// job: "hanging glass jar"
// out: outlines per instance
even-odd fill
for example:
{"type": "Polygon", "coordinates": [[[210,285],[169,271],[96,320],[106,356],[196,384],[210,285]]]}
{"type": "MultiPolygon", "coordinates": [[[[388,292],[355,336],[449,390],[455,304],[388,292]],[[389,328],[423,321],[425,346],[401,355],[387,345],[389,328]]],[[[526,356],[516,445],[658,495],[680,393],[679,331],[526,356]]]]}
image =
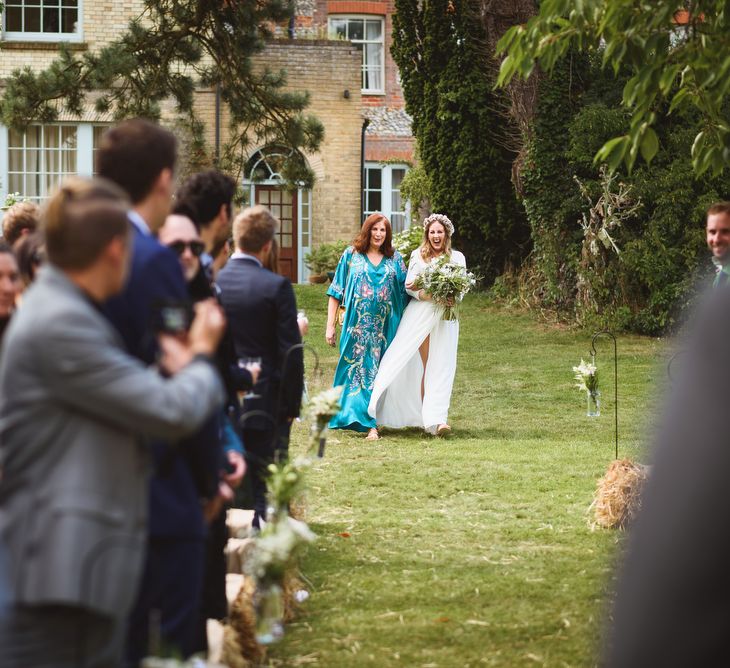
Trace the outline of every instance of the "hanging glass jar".
{"type": "Polygon", "coordinates": [[[266,581],[259,581],[254,597],[254,606],[256,613],[256,640],[259,644],[266,645],[274,643],[281,639],[284,634],[284,605],[282,588],[278,583],[266,581]]]}
{"type": "Polygon", "coordinates": [[[600,390],[594,390],[586,392],[587,398],[587,417],[596,417],[600,416],[600,390]]]}

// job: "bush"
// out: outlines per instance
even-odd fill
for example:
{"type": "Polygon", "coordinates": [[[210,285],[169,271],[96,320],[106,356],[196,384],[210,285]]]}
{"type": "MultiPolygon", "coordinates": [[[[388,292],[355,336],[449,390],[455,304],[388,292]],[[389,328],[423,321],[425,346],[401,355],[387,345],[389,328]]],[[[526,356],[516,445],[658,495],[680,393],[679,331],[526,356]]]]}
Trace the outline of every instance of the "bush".
{"type": "Polygon", "coordinates": [[[656,126],[662,148],[649,166],[638,162],[632,174],[620,173],[620,181],[630,186],[633,197],[643,203],[640,210],[611,234],[621,253],[601,249],[600,263],[586,272],[582,232],[579,221],[588,208],[573,177],[577,176],[594,202],[601,191],[599,167],[592,162],[596,151],[606,140],[625,133],[629,120],[620,103],[623,80],[606,73],[584,56],[576,56],[556,67],[552,77],[541,82],[539,107],[523,176],[526,192],[524,204],[530,226],[534,251],[522,270],[529,275],[533,286],[536,273],[540,277],[539,288],[529,293],[532,306],[549,309],[585,325],[656,335],[675,330],[695,296],[696,287],[711,270],[703,232],[705,211],[712,202],[726,198],[730,192],[730,173],[722,177],[695,176],[689,158],[692,138],[691,121],[675,114],[661,119],[656,126]]]}
{"type": "Polygon", "coordinates": [[[304,256],[304,263],[314,275],[322,275],[328,272],[334,272],[341,256],[344,251],[349,245],[349,241],[338,241],[330,243],[323,243],[313,249],[304,256]]]}
{"type": "Polygon", "coordinates": [[[423,239],[423,226],[419,223],[413,223],[410,227],[393,236],[393,245],[403,257],[407,264],[410,254],[419,247],[423,239]]]}

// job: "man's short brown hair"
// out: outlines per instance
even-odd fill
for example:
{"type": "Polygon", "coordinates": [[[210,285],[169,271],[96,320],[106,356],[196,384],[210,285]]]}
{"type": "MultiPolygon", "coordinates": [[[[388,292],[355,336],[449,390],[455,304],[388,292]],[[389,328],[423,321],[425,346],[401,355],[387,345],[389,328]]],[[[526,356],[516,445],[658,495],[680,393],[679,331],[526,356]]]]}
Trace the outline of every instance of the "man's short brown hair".
{"type": "Polygon", "coordinates": [[[9,207],[5,213],[2,222],[3,236],[6,242],[12,247],[25,231],[32,233],[39,227],[40,219],[40,209],[36,203],[25,201],[23,202],[18,202],[9,207]]]}
{"type": "Polygon", "coordinates": [[[245,252],[258,253],[267,243],[273,239],[279,225],[277,220],[266,207],[259,205],[245,209],[235,217],[233,224],[233,238],[239,249],[245,252]]]}
{"type": "Polygon", "coordinates": [[[708,208],[707,212],[706,217],[713,215],[724,213],[725,214],[730,215],[730,201],[722,201],[713,204],[708,208]]]}
{"type": "Polygon", "coordinates": [[[62,269],[69,270],[82,270],[91,266],[112,240],[118,237],[127,237],[129,233],[129,201],[122,190],[113,183],[102,179],[87,179],[75,177],[64,182],[54,196],[49,200],[44,213],[44,226],[47,256],[50,262],[62,269]]]}
{"type": "Polygon", "coordinates": [[[151,191],[157,179],[164,169],[174,170],[177,157],[177,140],[171,132],[153,122],[140,118],[135,118],[123,122],[107,131],[102,137],[96,158],[96,167],[98,175],[114,182],[124,190],[135,205],[144,200],[151,191]]]}

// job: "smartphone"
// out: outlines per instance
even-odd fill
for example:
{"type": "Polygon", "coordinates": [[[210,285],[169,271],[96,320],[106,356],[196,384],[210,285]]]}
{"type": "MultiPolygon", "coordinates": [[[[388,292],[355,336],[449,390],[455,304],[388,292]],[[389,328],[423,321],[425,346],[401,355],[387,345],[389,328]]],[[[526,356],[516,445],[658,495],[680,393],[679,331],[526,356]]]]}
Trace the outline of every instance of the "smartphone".
{"type": "Polygon", "coordinates": [[[191,303],[187,302],[166,302],[157,305],[154,309],[153,322],[154,320],[154,328],[158,333],[179,334],[187,331],[192,323],[193,317],[193,308],[191,303]]]}

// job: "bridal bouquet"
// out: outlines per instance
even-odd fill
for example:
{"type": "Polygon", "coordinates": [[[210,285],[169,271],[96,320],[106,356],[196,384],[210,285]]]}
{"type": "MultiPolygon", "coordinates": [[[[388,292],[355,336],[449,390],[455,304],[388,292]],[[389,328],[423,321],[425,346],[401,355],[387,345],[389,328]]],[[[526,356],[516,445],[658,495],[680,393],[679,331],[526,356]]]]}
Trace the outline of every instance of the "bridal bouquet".
{"type": "Polygon", "coordinates": [[[451,262],[445,255],[434,263],[429,265],[416,278],[413,283],[413,288],[417,290],[421,289],[430,294],[434,302],[444,308],[443,319],[452,321],[458,319],[458,306],[462,299],[476,283],[476,276],[464,267],[451,262]]]}

